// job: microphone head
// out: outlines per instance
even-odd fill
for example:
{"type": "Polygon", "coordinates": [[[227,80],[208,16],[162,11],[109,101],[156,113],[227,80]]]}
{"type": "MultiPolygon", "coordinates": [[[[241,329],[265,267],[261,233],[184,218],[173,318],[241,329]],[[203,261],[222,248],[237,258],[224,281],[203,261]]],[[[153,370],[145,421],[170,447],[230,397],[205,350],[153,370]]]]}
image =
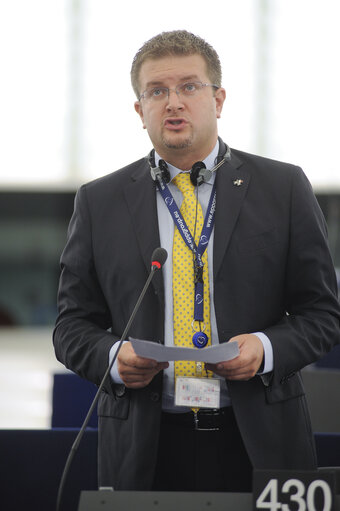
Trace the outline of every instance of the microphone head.
{"type": "Polygon", "coordinates": [[[163,248],[159,247],[154,250],[151,260],[151,265],[153,269],[159,269],[163,266],[167,259],[168,255],[167,251],[163,248]]]}

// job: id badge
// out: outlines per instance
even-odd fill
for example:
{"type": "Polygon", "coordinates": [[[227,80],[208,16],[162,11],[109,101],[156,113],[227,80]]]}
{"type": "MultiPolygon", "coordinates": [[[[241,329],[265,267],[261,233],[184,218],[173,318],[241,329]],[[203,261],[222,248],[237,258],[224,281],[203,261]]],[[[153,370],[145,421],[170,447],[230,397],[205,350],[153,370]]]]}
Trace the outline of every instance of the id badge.
{"type": "Polygon", "coordinates": [[[213,378],[176,377],[175,394],[175,406],[185,406],[193,408],[220,408],[220,380],[213,378]]]}

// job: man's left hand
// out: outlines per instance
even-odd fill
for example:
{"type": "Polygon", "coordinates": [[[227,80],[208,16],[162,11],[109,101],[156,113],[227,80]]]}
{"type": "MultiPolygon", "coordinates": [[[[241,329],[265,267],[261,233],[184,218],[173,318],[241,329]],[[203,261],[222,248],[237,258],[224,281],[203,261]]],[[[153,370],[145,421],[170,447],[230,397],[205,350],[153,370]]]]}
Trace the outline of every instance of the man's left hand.
{"type": "Polygon", "coordinates": [[[240,380],[246,381],[255,376],[262,364],[264,353],[263,345],[260,339],[255,335],[251,334],[237,335],[229,340],[232,341],[237,341],[239,346],[240,354],[234,359],[227,361],[219,362],[216,364],[205,364],[207,369],[229,380],[240,380]]]}

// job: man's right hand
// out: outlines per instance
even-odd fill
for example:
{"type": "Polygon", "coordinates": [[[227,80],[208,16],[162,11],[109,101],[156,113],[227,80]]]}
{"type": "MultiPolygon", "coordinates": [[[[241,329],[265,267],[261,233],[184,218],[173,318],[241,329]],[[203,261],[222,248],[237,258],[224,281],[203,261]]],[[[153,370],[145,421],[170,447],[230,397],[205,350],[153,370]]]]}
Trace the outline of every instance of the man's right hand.
{"type": "Polygon", "coordinates": [[[144,358],[137,355],[136,354],[130,342],[125,342],[122,346],[117,357],[118,371],[121,378],[126,387],[135,389],[144,387],[148,385],[156,374],[169,366],[169,362],[158,362],[152,359],[144,358]]]}

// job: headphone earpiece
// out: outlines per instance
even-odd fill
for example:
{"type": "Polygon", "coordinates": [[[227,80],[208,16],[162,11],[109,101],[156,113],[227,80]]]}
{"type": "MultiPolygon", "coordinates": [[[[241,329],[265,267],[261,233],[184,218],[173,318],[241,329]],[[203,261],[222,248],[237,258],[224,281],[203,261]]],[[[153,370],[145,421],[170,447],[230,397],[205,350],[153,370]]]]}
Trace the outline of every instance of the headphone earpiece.
{"type": "Polygon", "coordinates": [[[220,147],[218,156],[216,158],[215,162],[215,166],[223,163],[227,160],[230,160],[231,158],[231,151],[229,146],[222,141],[223,140],[219,138],[220,147]]]}
{"type": "Polygon", "coordinates": [[[194,186],[199,186],[204,182],[208,182],[212,174],[210,170],[206,169],[206,168],[205,164],[201,161],[195,162],[190,172],[190,177],[191,181],[194,186]]]}
{"type": "Polygon", "coordinates": [[[168,168],[167,164],[163,159],[159,160],[159,167],[161,170],[162,177],[166,184],[170,182],[170,172],[168,168]]]}
{"type": "Polygon", "coordinates": [[[156,181],[160,178],[162,178],[165,183],[169,183],[170,181],[170,173],[167,165],[165,161],[161,159],[159,162],[158,167],[155,166],[154,151],[153,149],[149,154],[148,156],[148,160],[150,168],[150,173],[153,180],[156,181]]]}

